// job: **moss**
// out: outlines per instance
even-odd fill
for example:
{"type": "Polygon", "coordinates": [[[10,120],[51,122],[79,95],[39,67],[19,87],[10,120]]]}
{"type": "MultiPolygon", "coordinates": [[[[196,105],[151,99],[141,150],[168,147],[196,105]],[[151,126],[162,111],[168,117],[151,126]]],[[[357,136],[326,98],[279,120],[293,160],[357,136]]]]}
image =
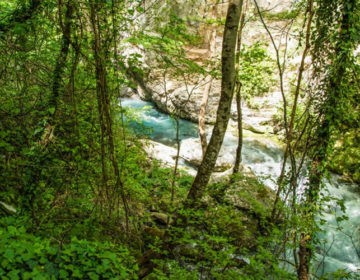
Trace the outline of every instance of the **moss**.
{"type": "Polygon", "coordinates": [[[272,11],[267,12],[263,12],[263,16],[267,19],[272,20],[286,20],[295,19],[298,15],[298,11],[296,10],[292,10],[290,11],[283,11],[275,13],[271,12],[272,11]]]}
{"type": "Polygon", "coordinates": [[[257,244],[257,237],[262,234],[264,222],[269,218],[275,196],[274,192],[263,184],[254,176],[243,173],[232,178],[232,183],[218,183],[209,186],[209,192],[210,198],[207,199],[207,203],[212,205],[216,210],[213,211],[209,210],[207,216],[220,228],[226,228],[227,233],[235,246],[239,246],[245,248],[254,248],[257,244]],[[211,197],[213,201],[211,204],[211,197]]]}
{"type": "Polygon", "coordinates": [[[359,145],[360,139],[357,135],[356,131],[352,130],[343,135],[342,138],[337,141],[337,145],[335,146],[334,153],[329,165],[330,170],[335,173],[342,175],[350,180],[355,182],[360,183],[360,150],[359,145]]]}

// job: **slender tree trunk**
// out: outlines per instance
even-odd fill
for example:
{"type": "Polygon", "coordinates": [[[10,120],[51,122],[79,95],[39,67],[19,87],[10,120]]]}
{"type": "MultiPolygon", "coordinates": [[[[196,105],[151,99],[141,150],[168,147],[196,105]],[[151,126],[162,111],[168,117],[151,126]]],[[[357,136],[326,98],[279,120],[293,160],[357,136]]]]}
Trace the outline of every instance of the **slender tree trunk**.
{"type": "Polygon", "coordinates": [[[235,54],[238,31],[242,6],[242,0],[232,0],[229,4],[226,20],[224,34],[222,54],[222,82],[221,95],[218,108],[216,121],[210,141],[197,174],[191,187],[187,197],[187,205],[191,207],[198,204],[204,193],[217,159],[224,137],[230,116],[231,106],[233,97],[236,78],[235,71],[235,54]]]}
{"type": "MultiPolygon", "coordinates": [[[[116,3],[116,0],[112,0],[112,12],[111,10],[112,18],[113,33],[114,53],[114,57],[115,63],[112,65],[114,65],[114,69],[116,80],[116,92],[117,96],[120,96],[120,88],[119,75],[117,69],[117,65],[119,64],[118,53],[118,49],[117,44],[118,40],[117,31],[117,24],[115,7],[116,3]]],[[[124,159],[126,158],[127,154],[126,136],[125,121],[123,109],[121,100],[120,98],[119,104],[120,102],[121,112],[121,121],[122,131],[124,150],[124,159]]],[[[123,159],[121,163],[123,164],[123,159]]]]}
{"type": "MultiPolygon", "coordinates": [[[[291,148],[293,136],[293,131],[295,122],[295,118],[297,107],[299,95],[300,94],[301,84],[305,67],[305,60],[310,48],[311,25],[313,21],[314,11],[313,0],[309,0],[307,6],[308,12],[308,16],[306,28],[305,43],[305,48],[302,54],[301,62],[299,67],[298,74],[297,82],[294,97],[294,101],[291,113],[289,128],[287,138],[287,144],[285,149],[283,162],[282,169],[278,182],[278,188],[275,199],[271,217],[273,221],[274,220],[276,213],[278,203],[280,199],[280,195],[283,187],[283,181],[286,163],[289,153],[292,149],[291,148]]],[[[293,153],[289,155],[292,157],[293,172],[291,173],[295,174],[296,172],[294,164],[295,164],[294,160],[295,161],[293,153]]],[[[292,181],[295,179],[293,177],[292,181]]]]}
{"type": "MultiPolygon", "coordinates": [[[[59,100],[58,100],[62,89],[61,80],[64,73],[67,59],[69,52],[70,45],[71,39],[71,30],[72,20],[74,8],[72,0],[68,0],[66,6],[65,21],[64,21],[62,38],[60,51],[58,55],[56,64],[53,76],[52,87],[52,93],[49,104],[51,109],[53,109],[51,113],[50,119],[52,120],[57,110],[59,100]]],[[[61,16],[62,18],[61,12],[59,12],[59,20],[61,24],[62,21],[61,16]]],[[[62,9],[61,0],[59,6],[59,11],[62,9]]]]}
{"type": "Polygon", "coordinates": [[[180,123],[179,118],[177,115],[173,118],[175,118],[176,124],[176,136],[177,152],[175,160],[175,165],[174,167],[172,180],[171,187],[171,203],[173,203],[175,195],[175,187],[177,172],[178,168],[178,164],[180,155],[181,144],[180,137],[180,123]]]}
{"type": "Polygon", "coordinates": [[[70,88],[71,101],[72,105],[72,115],[74,119],[73,126],[73,132],[77,139],[79,139],[79,135],[80,135],[78,122],[77,109],[77,102],[75,92],[75,75],[77,67],[79,63],[80,57],[80,52],[76,48],[74,58],[72,65],[71,71],[69,84],[70,88]]]}
{"type": "Polygon", "coordinates": [[[242,98],[241,93],[242,84],[239,78],[240,64],[240,57],[242,42],[242,37],[243,29],[245,24],[245,20],[247,7],[247,0],[246,1],[246,7],[243,7],[241,17],[237,43],[236,62],[236,88],[235,92],[236,96],[237,118],[238,128],[238,144],[236,152],[235,164],[234,165],[233,174],[237,174],[239,172],[240,166],[242,159],[243,133],[242,122],[242,109],[241,102],[242,98]]]}
{"type": "MultiPolygon", "coordinates": [[[[284,126],[286,133],[286,138],[288,134],[287,105],[287,101],[285,93],[284,84],[285,57],[283,63],[281,63],[279,47],[276,45],[275,40],[269,28],[265,22],[264,18],[257,2],[257,0],[253,0],[261,21],[265,29],[269,36],[276,54],[276,62],[279,74],[279,84],[283,102],[283,114],[284,126]]],[[[288,157],[288,150],[286,149],[284,153],[284,160],[280,176],[278,182],[282,182],[284,176],[287,157],[288,157]]]]}
{"type": "Polygon", "coordinates": [[[95,3],[91,2],[90,5],[90,15],[93,32],[94,40],[94,44],[93,48],[94,52],[96,67],[96,86],[98,109],[99,119],[101,134],[101,146],[100,150],[101,154],[102,178],[102,185],[99,189],[100,200],[101,208],[102,208],[104,192],[105,192],[107,197],[109,197],[108,189],[107,185],[108,179],[106,164],[105,136],[106,130],[105,122],[104,117],[104,111],[102,99],[102,92],[104,89],[104,78],[101,59],[100,54],[100,39],[98,33],[96,10],[95,3]]]}
{"type": "Polygon", "coordinates": [[[236,91],[236,103],[237,113],[238,133],[238,145],[236,151],[236,156],[234,165],[233,174],[237,174],[238,173],[240,169],[240,165],[242,161],[242,155],[243,137],[242,116],[242,111],[241,98],[242,100],[241,93],[241,88],[242,86],[240,81],[238,81],[236,91]]]}
{"type": "Polygon", "coordinates": [[[206,117],[205,119],[206,113],[206,109],[208,102],[208,100],[210,93],[212,85],[213,79],[212,77],[209,77],[205,88],[200,106],[199,121],[199,125],[198,123],[199,128],[199,132],[202,150],[203,157],[204,157],[207,147],[206,125],[206,117]]]}

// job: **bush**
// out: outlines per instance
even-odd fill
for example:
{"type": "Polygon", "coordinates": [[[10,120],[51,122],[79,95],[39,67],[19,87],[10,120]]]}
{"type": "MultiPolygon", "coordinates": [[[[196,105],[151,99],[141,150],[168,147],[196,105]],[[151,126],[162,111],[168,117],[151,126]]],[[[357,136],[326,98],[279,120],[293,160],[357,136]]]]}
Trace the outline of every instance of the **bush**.
{"type": "Polygon", "coordinates": [[[24,227],[8,226],[4,228],[0,228],[0,278],[5,280],[9,279],[13,280],[20,279],[136,279],[136,266],[134,260],[124,248],[116,247],[112,244],[108,243],[91,242],[86,240],[80,240],[73,238],[71,242],[62,246],[52,245],[49,240],[43,239],[27,233],[24,227]]]}

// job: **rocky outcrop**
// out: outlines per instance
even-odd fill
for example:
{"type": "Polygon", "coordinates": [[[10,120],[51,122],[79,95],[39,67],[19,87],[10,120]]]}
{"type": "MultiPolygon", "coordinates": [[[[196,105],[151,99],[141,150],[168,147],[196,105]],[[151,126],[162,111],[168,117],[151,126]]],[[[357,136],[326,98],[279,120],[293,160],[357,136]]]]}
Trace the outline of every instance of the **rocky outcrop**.
{"type": "MultiPolygon", "coordinates": [[[[200,164],[202,159],[201,146],[199,140],[200,139],[192,138],[181,141],[179,164],[179,168],[191,175],[196,175],[196,169],[200,164]]],[[[175,161],[177,153],[177,149],[151,140],[143,141],[143,148],[150,158],[161,161],[164,167],[171,167],[175,166],[175,161]]],[[[215,172],[224,172],[232,167],[234,160],[235,160],[233,154],[227,147],[223,147],[218,158],[215,168],[215,172]]]]}
{"type": "MultiPolygon", "coordinates": [[[[138,86],[138,93],[142,99],[147,100],[152,101],[160,111],[170,114],[175,114],[183,118],[197,123],[198,121],[201,101],[204,89],[204,85],[193,85],[187,86],[183,83],[178,81],[168,80],[165,85],[151,82],[146,86],[152,90],[150,99],[144,93],[142,87],[138,86]]],[[[243,109],[243,128],[259,134],[272,133],[277,133],[272,123],[274,116],[281,101],[281,96],[280,92],[272,92],[260,97],[253,98],[253,107],[249,106],[245,101],[242,105],[243,109]]],[[[214,81],[209,98],[206,115],[206,123],[211,124],[215,123],[217,107],[220,95],[220,81],[214,81]]],[[[234,102],[231,109],[231,118],[236,121],[237,117],[236,104],[234,102]]]]}
{"type": "MultiPolygon", "coordinates": [[[[151,100],[159,110],[170,114],[174,113],[184,119],[190,120],[197,123],[199,114],[201,101],[205,85],[199,81],[193,82],[190,86],[181,81],[167,80],[165,84],[153,77],[147,87],[152,89],[151,100]]],[[[216,81],[213,86],[213,89],[210,95],[209,100],[206,117],[206,123],[214,123],[215,121],[217,106],[219,100],[220,88],[220,82],[216,81]]],[[[138,88],[138,93],[142,99],[146,99],[144,92],[139,86],[138,88]]]]}
{"type": "MultiPolygon", "coordinates": [[[[143,143],[143,148],[148,155],[151,159],[160,161],[163,166],[166,167],[174,167],[177,153],[177,149],[172,147],[167,146],[163,144],[150,140],[144,140],[143,143]]],[[[193,167],[187,162],[182,158],[179,158],[179,168],[184,171],[190,175],[195,176],[197,171],[194,167],[193,167]]]]}
{"type": "MultiPolygon", "coordinates": [[[[135,46],[127,48],[125,56],[138,52],[141,56],[141,62],[149,71],[149,75],[145,77],[140,76],[137,72],[126,71],[127,76],[138,85],[137,92],[142,99],[153,102],[159,110],[166,113],[175,114],[185,119],[198,122],[201,101],[205,87],[205,77],[192,77],[185,80],[180,77],[172,77],[168,74],[165,78],[162,72],[154,67],[155,56],[140,47],[138,51],[134,51],[135,46]]],[[[196,18],[209,12],[209,6],[213,4],[203,0],[196,1],[191,6],[183,0],[175,0],[172,6],[177,15],[187,20],[188,26],[193,33],[197,33],[203,39],[202,43],[196,46],[189,46],[185,48],[185,58],[202,65],[210,56],[208,45],[210,39],[209,34],[214,27],[196,18]]],[[[243,128],[259,134],[272,133],[277,133],[278,129],[274,129],[273,118],[281,101],[281,95],[278,89],[272,88],[269,93],[261,97],[253,97],[250,105],[243,100],[243,128]]],[[[251,45],[258,41],[264,42],[264,46],[268,45],[269,56],[275,58],[275,53],[272,47],[268,36],[260,21],[252,21],[244,28],[244,45],[251,45]]],[[[215,122],[221,87],[220,80],[214,80],[212,85],[206,112],[206,121],[209,125],[215,122]]],[[[288,11],[294,1],[290,0],[283,1],[277,0],[257,0],[259,6],[269,14],[276,14],[288,11]]],[[[280,38],[285,22],[273,20],[271,22],[273,35],[278,42],[280,38]]],[[[217,54],[214,55],[220,58],[222,39],[222,28],[218,27],[216,43],[217,54]]],[[[225,17],[227,8],[227,2],[220,2],[218,9],[218,17],[225,17]]],[[[290,39],[288,43],[288,49],[294,50],[297,46],[297,40],[290,39]]],[[[290,76],[286,73],[284,78],[290,82],[293,74],[297,72],[297,67],[290,71],[290,76]]],[[[236,120],[237,115],[235,101],[232,107],[231,118],[236,120]]],[[[289,66],[298,64],[296,56],[289,62],[289,66]]],[[[250,10],[255,8],[251,3],[250,10]]],[[[151,6],[151,1],[147,5],[151,6]]],[[[285,86],[288,91],[288,85],[285,86]]]]}

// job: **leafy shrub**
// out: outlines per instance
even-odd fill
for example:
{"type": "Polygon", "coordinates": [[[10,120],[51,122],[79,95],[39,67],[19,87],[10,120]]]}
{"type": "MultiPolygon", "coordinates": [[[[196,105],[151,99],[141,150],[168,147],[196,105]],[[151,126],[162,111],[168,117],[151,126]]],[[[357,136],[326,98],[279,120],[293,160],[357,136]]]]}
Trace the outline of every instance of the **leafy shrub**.
{"type": "Polygon", "coordinates": [[[241,52],[240,63],[240,68],[239,77],[242,84],[242,94],[245,99],[249,102],[250,98],[256,96],[262,96],[269,91],[274,84],[273,73],[274,63],[271,59],[267,53],[266,47],[259,42],[249,46],[244,45],[244,46],[241,52]]]}
{"type": "Polygon", "coordinates": [[[9,279],[13,280],[20,279],[135,279],[136,266],[133,259],[125,248],[117,247],[110,243],[91,242],[86,240],[80,240],[73,238],[70,243],[59,246],[54,245],[48,241],[27,233],[24,227],[16,227],[11,225],[4,228],[0,228],[0,278],[5,280],[9,279]]]}

